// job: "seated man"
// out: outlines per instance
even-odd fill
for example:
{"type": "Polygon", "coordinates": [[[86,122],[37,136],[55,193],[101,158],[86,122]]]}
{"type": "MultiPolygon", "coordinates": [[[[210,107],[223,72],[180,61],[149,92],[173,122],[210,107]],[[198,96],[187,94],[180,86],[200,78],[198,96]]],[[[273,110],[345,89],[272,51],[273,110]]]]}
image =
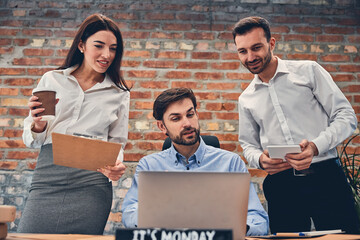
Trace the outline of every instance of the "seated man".
{"type": "MultiPolygon", "coordinates": [[[[138,173],[141,171],[184,171],[188,170],[192,171],[223,172],[248,172],[245,164],[238,155],[221,149],[206,145],[200,137],[200,130],[198,116],[196,109],[197,104],[196,99],[191,89],[181,88],[176,89],[169,89],[160,94],[154,102],[153,115],[157,122],[158,128],[172,140],[172,145],[169,149],[143,157],[139,162],[134,177],[133,183],[124,200],[122,207],[122,221],[126,227],[137,227],[138,217],[138,173]]],[[[248,228],[247,235],[266,235],[268,232],[268,216],[266,212],[263,208],[252,185],[250,187],[247,221],[248,228]]]]}

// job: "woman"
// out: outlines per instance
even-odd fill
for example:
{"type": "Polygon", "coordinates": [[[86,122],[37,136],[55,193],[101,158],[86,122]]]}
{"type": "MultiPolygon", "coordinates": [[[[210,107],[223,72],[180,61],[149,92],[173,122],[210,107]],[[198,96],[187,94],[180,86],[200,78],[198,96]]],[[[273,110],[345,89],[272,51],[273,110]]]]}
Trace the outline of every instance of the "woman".
{"type": "Polygon", "coordinates": [[[112,185],[109,179],[117,181],[125,171],[125,167],[122,163],[123,149],[120,152],[115,166],[101,168],[98,172],[53,165],[51,132],[66,134],[84,134],[98,137],[105,141],[118,142],[124,147],[127,140],[128,128],[129,98],[130,99],[129,89],[120,74],[120,68],[123,51],[123,43],[120,31],[117,26],[111,19],[99,14],[94,14],[84,20],[77,33],[64,63],[59,69],[45,73],[41,79],[36,89],[55,90],[57,99],[55,119],[49,122],[45,121],[35,115],[45,110],[33,95],[29,100],[30,115],[25,119],[23,138],[25,144],[29,147],[41,148],[26,205],[19,223],[18,232],[47,233],[98,234],[103,234],[104,228],[111,209],[112,199],[112,185]]]}

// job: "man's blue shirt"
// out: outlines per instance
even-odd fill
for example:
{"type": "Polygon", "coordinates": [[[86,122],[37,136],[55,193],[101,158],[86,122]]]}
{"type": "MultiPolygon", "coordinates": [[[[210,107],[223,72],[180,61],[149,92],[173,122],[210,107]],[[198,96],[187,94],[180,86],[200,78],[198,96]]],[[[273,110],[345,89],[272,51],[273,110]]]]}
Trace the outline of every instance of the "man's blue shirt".
{"type": "MultiPolygon", "coordinates": [[[[151,154],[142,158],[139,162],[135,173],[132,185],[125,197],[122,207],[122,221],[125,227],[136,227],[138,220],[138,173],[142,171],[188,171],[211,172],[248,172],[245,164],[238,155],[228,151],[206,145],[201,138],[199,147],[195,153],[189,159],[187,164],[186,158],[176,151],[173,145],[168,149],[158,153],[151,154]]],[[[268,229],[269,221],[268,216],[261,204],[252,184],[250,186],[248,209],[247,222],[250,228],[246,235],[264,235],[268,234],[268,229]]]]}

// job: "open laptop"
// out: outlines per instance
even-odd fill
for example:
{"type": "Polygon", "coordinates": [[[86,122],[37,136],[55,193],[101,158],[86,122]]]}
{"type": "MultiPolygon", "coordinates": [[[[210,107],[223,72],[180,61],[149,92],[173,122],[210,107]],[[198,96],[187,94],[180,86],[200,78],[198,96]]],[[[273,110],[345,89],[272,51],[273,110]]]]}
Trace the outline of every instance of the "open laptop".
{"type": "Polygon", "coordinates": [[[171,229],[180,228],[203,229],[233,229],[233,239],[237,240],[241,240],[245,239],[249,192],[250,178],[250,173],[192,172],[157,172],[146,171],[139,172],[138,201],[138,228],[166,228],[171,229]]]}

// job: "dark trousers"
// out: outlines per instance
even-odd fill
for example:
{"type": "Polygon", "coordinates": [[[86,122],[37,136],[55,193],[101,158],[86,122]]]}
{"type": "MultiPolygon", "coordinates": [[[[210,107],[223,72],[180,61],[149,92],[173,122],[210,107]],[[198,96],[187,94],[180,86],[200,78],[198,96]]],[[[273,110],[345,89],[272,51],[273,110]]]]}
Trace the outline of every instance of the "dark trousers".
{"type": "Polygon", "coordinates": [[[310,231],[312,217],[316,230],[322,230],[341,229],[349,233],[358,233],[359,225],[359,220],[355,210],[354,199],[350,187],[342,170],[338,163],[338,159],[332,159],[322,162],[312,164],[310,168],[311,174],[304,176],[294,176],[293,169],[286,170],[277,174],[267,176],[263,183],[264,193],[268,203],[268,210],[270,221],[270,229],[272,233],[281,232],[289,232],[310,231]]]}

